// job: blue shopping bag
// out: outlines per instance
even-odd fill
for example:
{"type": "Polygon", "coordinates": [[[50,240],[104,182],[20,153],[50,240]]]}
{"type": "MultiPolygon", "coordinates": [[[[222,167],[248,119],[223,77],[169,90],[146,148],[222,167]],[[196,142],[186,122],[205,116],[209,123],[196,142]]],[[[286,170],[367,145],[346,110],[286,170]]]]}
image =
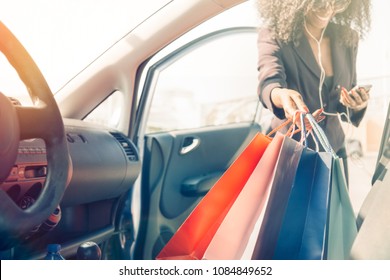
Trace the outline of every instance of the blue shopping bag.
{"type": "Polygon", "coordinates": [[[328,207],[331,184],[331,180],[332,156],[328,153],[321,153],[305,148],[302,153],[294,183],[292,188],[283,222],[283,225],[280,231],[274,253],[272,259],[301,259],[310,260],[323,259],[325,254],[326,228],[328,213],[328,207]]]}

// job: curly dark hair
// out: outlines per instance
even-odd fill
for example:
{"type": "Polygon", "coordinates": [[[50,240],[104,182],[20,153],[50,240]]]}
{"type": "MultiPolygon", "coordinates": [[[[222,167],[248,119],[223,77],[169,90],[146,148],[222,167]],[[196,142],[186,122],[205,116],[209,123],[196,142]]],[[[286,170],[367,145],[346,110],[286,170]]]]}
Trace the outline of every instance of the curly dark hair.
{"type": "MultiPolygon", "coordinates": [[[[284,42],[292,42],[297,43],[304,32],[304,20],[307,13],[318,0],[257,0],[259,14],[261,18],[276,38],[284,42]]],[[[371,25],[371,0],[351,0],[351,2],[345,11],[336,14],[331,21],[338,26],[339,37],[345,45],[353,45],[357,43],[356,32],[360,39],[364,38],[371,25]]],[[[329,0],[330,3],[336,0],[329,0]]]]}

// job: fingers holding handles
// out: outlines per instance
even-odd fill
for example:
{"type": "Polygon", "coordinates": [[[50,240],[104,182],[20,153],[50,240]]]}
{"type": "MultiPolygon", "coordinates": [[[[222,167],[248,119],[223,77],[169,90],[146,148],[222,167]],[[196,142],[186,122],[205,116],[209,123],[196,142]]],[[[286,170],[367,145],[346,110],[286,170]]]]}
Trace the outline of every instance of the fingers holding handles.
{"type": "MultiPolygon", "coordinates": [[[[274,88],[271,93],[271,98],[274,105],[275,106],[284,110],[286,118],[292,120],[294,124],[300,125],[299,118],[299,114],[296,113],[310,113],[308,107],[304,102],[300,93],[294,90],[282,88],[274,88]]],[[[318,109],[313,113],[313,117],[315,118],[317,122],[320,122],[326,117],[322,115],[324,109],[318,109]]],[[[308,130],[311,130],[310,124],[305,120],[305,125],[308,130]]]]}

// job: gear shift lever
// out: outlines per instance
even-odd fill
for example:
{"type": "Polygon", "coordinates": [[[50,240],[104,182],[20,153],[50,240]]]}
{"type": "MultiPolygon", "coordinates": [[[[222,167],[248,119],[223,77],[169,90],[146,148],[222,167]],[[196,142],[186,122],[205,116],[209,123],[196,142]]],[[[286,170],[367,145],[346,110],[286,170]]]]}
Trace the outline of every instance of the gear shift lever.
{"type": "Polygon", "coordinates": [[[99,246],[94,242],[90,241],[86,242],[85,242],[80,245],[77,251],[77,259],[80,260],[100,260],[101,258],[101,250],[99,246]]]}

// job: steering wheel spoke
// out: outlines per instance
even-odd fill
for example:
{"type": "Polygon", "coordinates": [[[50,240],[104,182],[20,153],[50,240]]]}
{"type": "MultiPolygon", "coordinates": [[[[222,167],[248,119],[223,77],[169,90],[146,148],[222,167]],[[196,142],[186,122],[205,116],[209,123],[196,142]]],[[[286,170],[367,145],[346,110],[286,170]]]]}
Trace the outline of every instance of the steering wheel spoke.
{"type": "Polygon", "coordinates": [[[62,137],[63,131],[63,125],[55,121],[56,120],[52,116],[55,112],[51,112],[50,108],[44,107],[25,107],[17,106],[16,111],[19,119],[20,133],[20,139],[24,139],[41,138],[48,141],[54,137],[62,137]]]}

